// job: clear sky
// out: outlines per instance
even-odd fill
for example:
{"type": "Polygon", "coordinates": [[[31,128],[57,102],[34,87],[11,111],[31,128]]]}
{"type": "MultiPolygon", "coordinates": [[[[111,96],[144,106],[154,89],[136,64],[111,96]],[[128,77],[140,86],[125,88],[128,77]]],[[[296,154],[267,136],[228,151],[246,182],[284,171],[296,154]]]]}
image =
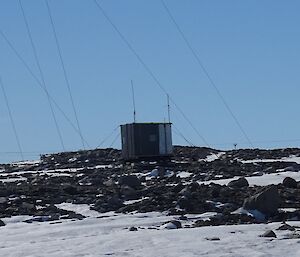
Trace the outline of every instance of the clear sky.
{"type": "MultiPolygon", "coordinates": [[[[296,0],[241,0],[200,0],[178,1],[165,0],[176,20],[249,137],[255,147],[269,148],[300,146],[299,98],[300,94],[300,49],[299,16],[300,2],[296,0]]],[[[97,8],[93,0],[49,0],[55,24],[83,135],[91,149],[95,147],[120,124],[132,121],[132,102],[130,80],[134,82],[137,110],[137,121],[164,121],[167,117],[166,96],[121,39],[97,8]]],[[[177,31],[159,0],[148,1],[144,0],[104,0],[99,2],[113,21],[193,124],[211,146],[220,149],[230,149],[236,142],[240,148],[250,146],[177,31]]],[[[35,158],[38,153],[56,152],[62,150],[51,114],[46,95],[0,35],[0,71],[26,160],[35,158]]],[[[75,119],[59,59],[46,6],[43,0],[22,0],[49,93],[75,125],[75,119]]],[[[18,1],[14,0],[0,0],[0,28],[40,80],[39,74],[18,1]]],[[[0,93],[0,163],[20,159],[17,145],[1,90],[0,93]]],[[[67,150],[82,149],[80,138],[56,107],[55,112],[67,150]]],[[[206,145],[175,108],[171,106],[172,123],[194,144],[201,146],[206,145]]],[[[174,144],[187,144],[182,138],[173,133],[174,144]]],[[[119,132],[115,132],[102,146],[109,147],[119,132]]],[[[112,146],[120,148],[120,138],[112,146]]]]}

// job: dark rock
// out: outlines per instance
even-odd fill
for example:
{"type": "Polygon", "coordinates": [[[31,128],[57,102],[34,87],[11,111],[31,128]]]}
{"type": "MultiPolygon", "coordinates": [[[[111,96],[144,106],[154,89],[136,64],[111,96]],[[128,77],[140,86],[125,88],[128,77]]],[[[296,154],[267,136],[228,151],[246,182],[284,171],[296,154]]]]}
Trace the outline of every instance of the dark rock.
{"type": "Polygon", "coordinates": [[[67,219],[76,219],[81,220],[85,218],[87,218],[81,214],[72,212],[71,212],[64,218],[67,219]]]}
{"type": "Polygon", "coordinates": [[[290,166],[283,169],[285,170],[282,171],[287,172],[296,172],[296,170],[294,166],[290,166]]]}
{"type": "Polygon", "coordinates": [[[290,177],[286,177],[283,181],[283,183],[282,183],[285,187],[290,188],[297,188],[297,184],[296,180],[290,177]]]}
{"type": "Polygon", "coordinates": [[[275,230],[284,230],[295,231],[295,228],[292,226],[288,224],[285,223],[278,228],[275,230]]]}
{"type": "Polygon", "coordinates": [[[114,197],[110,197],[107,202],[108,208],[110,210],[116,210],[122,207],[123,207],[123,201],[119,198],[116,196],[112,196],[114,197]]]}
{"type": "Polygon", "coordinates": [[[286,236],[282,239],[300,239],[300,234],[298,233],[290,233],[292,234],[284,235],[286,236]]]}
{"type": "Polygon", "coordinates": [[[67,194],[71,195],[75,195],[78,194],[77,188],[75,186],[71,185],[65,185],[63,189],[63,191],[67,194]]]}
{"type": "Polygon", "coordinates": [[[181,220],[187,220],[189,219],[185,216],[183,215],[178,218],[181,220]]]}
{"type": "Polygon", "coordinates": [[[128,186],[124,185],[126,186],[121,186],[120,192],[123,197],[127,200],[135,200],[139,198],[139,196],[138,192],[134,189],[132,187],[128,186]]]}
{"type": "Polygon", "coordinates": [[[137,176],[133,175],[126,175],[128,176],[124,176],[120,177],[119,181],[119,185],[125,185],[135,189],[141,186],[141,182],[138,178],[137,176]]]}
{"type": "Polygon", "coordinates": [[[179,198],[177,202],[177,205],[180,207],[178,208],[184,209],[188,211],[193,209],[193,205],[191,201],[185,196],[183,196],[179,198]]]}
{"type": "Polygon", "coordinates": [[[0,221],[0,227],[3,226],[5,226],[5,224],[1,219],[0,221]]]}
{"type": "Polygon", "coordinates": [[[182,228],[182,226],[181,222],[176,220],[172,220],[171,223],[172,223],[178,228],[182,228]]]}
{"type": "Polygon", "coordinates": [[[22,221],[26,223],[41,222],[52,221],[56,219],[54,219],[50,216],[38,216],[34,217],[30,219],[24,221],[22,221]]]}
{"type": "Polygon", "coordinates": [[[208,237],[204,239],[207,239],[205,240],[212,241],[220,241],[220,238],[218,237],[208,237]]]}
{"type": "Polygon", "coordinates": [[[176,220],[172,220],[172,221],[165,223],[164,228],[169,229],[177,229],[182,228],[181,222],[176,220]]]}
{"type": "Polygon", "coordinates": [[[135,227],[131,227],[130,226],[129,231],[137,231],[139,230],[135,227]]]}
{"type": "Polygon", "coordinates": [[[279,197],[278,190],[276,186],[272,185],[273,186],[269,186],[262,191],[244,200],[243,208],[249,210],[257,210],[268,216],[271,216],[276,214],[278,210],[280,200],[279,197]]]}
{"type": "Polygon", "coordinates": [[[236,180],[234,180],[228,183],[229,188],[230,187],[237,188],[248,187],[249,185],[249,184],[246,178],[242,177],[243,178],[240,178],[236,180]]]}
{"type": "Polygon", "coordinates": [[[269,230],[267,231],[260,236],[261,237],[276,238],[277,238],[276,234],[273,232],[275,231],[269,230]]]}
{"type": "Polygon", "coordinates": [[[195,191],[199,190],[200,186],[199,183],[195,182],[192,182],[188,187],[188,188],[191,192],[195,192],[195,191]]]}

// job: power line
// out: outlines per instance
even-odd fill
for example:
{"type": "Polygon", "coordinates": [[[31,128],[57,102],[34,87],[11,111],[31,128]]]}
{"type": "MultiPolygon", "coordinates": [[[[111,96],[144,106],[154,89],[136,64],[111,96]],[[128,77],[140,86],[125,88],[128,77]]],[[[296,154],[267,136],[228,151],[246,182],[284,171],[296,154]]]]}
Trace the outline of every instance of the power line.
{"type": "MultiPolygon", "coordinates": [[[[116,25],[110,18],[106,12],[101,6],[97,0],[93,0],[99,10],[108,22],[113,28],[132,53],[134,54],[137,59],[146,71],[154,81],[159,88],[163,91],[165,95],[169,95],[169,94],[149,67],[143,60],[141,57],[133,47],[131,44],[121,32],[116,25]]],[[[206,140],[200,133],[183,111],[170,96],[170,101],[192,128],[195,132],[208,147],[210,147],[209,143],[206,140]]]]}
{"type": "MultiPolygon", "coordinates": [[[[37,83],[37,84],[49,97],[51,101],[57,109],[62,115],[65,119],[71,126],[74,130],[75,132],[79,134],[79,132],[78,130],[73,123],[62,109],[50,94],[43,86],[41,82],[33,72],[29,66],[21,55],[17,50],[12,43],[0,28],[0,34],[1,36],[9,47],[19,60],[21,62],[32,77],[37,83]]],[[[86,145],[89,147],[89,146],[88,142],[84,139],[86,145]]]]}
{"type": "Polygon", "coordinates": [[[180,131],[173,123],[173,128],[176,130],[174,131],[175,133],[176,134],[182,138],[185,140],[183,141],[186,141],[189,145],[190,146],[196,146],[192,143],[190,143],[192,142],[188,140],[180,131]]]}
{"type": "Polygon", "coordinates": [[[111,148],[112,148],[115,143],[120,136],[120,132],[119,132],[112,142],[110,146],[108,147],[111,148]]]}
{"type": "Polygon", "coordinates": [[[24,157],[20,141],[17,131],[15,123],[13,117],[12,113],[8,99],[3,82],[1,76],[0,77],[0,86],[1,86],[4,98],[7,108],[9,116],[13,130],[15,136],[19,151],[20,157],[21,155],[22,160],[24,160],[24,157]]]}
{"type": "Polygon", "coordinates": [[[81,128],[80,125],[77,112],[75,105],[74,99],[72,94],[71,87],[68,77],[64,62],[62,54],[62,51],[59,42],[55,26],[52,14],[48,0],[45,0],[46,5],[51,24],[52,29],[54,36],[59,57],[65,80],[67,87],[69,95],[73,110],[76,121],[77,126],[80,136],[83,148],[84,150],[85,148],[85,146],[81,128]]]}
{"type": "Polygon", "coordinates": [[[38,68],[44,89],[45,89],[48,102],[51,112],[53,120],[54,121],[58,136],[63,150],[65,151],[65,146],[64,144],[62,135],[58,124],[52,103],[49,96],[48,90],[46,85],[44,76],[39,60],[37,53],[37,52],[32,36],[29,25],[21,0],[19,0],[19,4],[21,9],[25,25],[27,30],[28,36],[30,40],[31,45],[34,55],[35,60],[38,67],[38,68]]]}
{"type": "Polygon", "coordinates": [[[119,127],[120,126],[118,126],[114,128],[111,133],[107,136],[97,145],[96,149],[103,145],[115,132],[119,127]]]}
{"type": "Polygon", "coordinates": [[[161,2],[168,15],[170,19],[173,23],[187,46],[196,60],[201,69],[207,78],[210,84],[214,89],[219,97],[223,103],[225,107],[242,133],[251,147],[254,148],[254,147],[249,137],[239,121],[236,115],[235,115],[227,102],[221,92],[216,85],[216,84],[210,75],[208,71],[200,59],[200,58],[197,53],[192,46],[180,27],[176,21],[170,10],[166,4],[164,0],[161,0],[161,2]]]}

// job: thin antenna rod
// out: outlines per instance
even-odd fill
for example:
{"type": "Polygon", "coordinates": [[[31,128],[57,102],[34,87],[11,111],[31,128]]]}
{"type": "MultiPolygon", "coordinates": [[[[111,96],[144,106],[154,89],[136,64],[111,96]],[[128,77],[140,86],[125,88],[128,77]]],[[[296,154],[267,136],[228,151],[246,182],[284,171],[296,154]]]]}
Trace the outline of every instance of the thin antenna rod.
{"type": "Polygon", "coordinates": [[[133,105],[133,109],[134,123],[136,123],[136,111],[135,100],[134,89],[133,82],[131,79],[131,83],[132,95],[133,105]]]}
{"type": "Polygon", "coordinates": [[[170,110],[170,103],[169,94],[167,94],[167,100],[168,114],[168,122],[171,123],[170,110]]]}

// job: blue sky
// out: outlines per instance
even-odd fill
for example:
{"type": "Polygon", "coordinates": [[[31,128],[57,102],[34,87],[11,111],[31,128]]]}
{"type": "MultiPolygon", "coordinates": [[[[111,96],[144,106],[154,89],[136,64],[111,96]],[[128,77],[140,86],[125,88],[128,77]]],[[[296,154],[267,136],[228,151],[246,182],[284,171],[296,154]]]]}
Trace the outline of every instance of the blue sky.
{"type": "MultiPolygon", "coordinates": [[[[165,0],[173,15],[251,140],[255,147],[269,148],[282,147],[296,147],[300,145],[300,125],[298,116],[300,89],[300,35],[298,31],[300,20],[298,13],[300,1],[257,0],[241,1],[202,0],[178,1],[165,0]]],[[[132,121],[132,105],[130,80],[134,81],[138,121],[163,121],[167,116],[166,97],[97,8],[92,0],[49,0],[75,102],[82,131],[91,148],[95,147],[120,124],[132,121]]],[[[107,0],[99,2],[119,29],[136,50],[177,104],[185,113],[200,133],[213,148],[231,149],[236,142],[240,148],[250,146],[205,76],[169,18],[160,1],[132,0],[122,1],[107,0]]],[[[3,81],[26,159],[33,159],[39,153],[62,151],[45,94],[0,36],[0,75],[3,81]]],[[[44,1],[22,0],[49,92],[75,125],[75,120],[44,1]]],[[[39,76],[38,70],[19,5],[17,0],[2,0],[0,4],[0,27],[36,75],[39,76]]],[[[0,94],[0,123],[1,129],[0,162],[19,160],[18,149],[2,94],[0,94]]],[[[69,151],[82,148],[80,138],[60,113],[55,109],[66,147],[69,151]]],[[[203,142],[175,108],[171,106],[172,122],[193,144],[203,146],[203,142]]],[[[174,144],[186,144],[182,138],[173,133],[174,144]]],[[[109,147],[117,135],[116,131],[102,147],[109,147]]],[[[119,139],[113,147],[120,147],[119,139]]]]}

